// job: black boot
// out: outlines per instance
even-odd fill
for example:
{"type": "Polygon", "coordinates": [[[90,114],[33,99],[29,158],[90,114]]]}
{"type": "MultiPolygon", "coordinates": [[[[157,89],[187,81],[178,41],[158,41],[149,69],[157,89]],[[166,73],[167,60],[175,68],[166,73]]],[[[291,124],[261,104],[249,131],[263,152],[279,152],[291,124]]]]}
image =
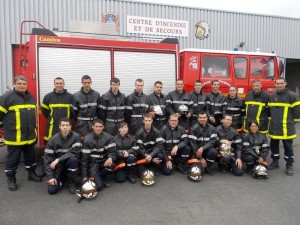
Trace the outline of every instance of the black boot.
{"type": "Polygon", "coordinates": [[[76,186],[75,182],[68,182],[68,185],[69,193],[74,194],[75,194],[76,190],[76,186]]]}
{"type": "Polygon", "coordinates": [[[131,173],[129,173],[128,178],[128,179],[131,184],[135,184],[136,182],[136,180],[133,174],[131,173]]]}
{"type": "Polygon", "coordinates": [[[285,170],[286,175],[291,176],[293,176],[293,167],[292,163],[287,163],[286,166],[286,172],[285,170]]]}
{"type": "Polygon", "coordinates": [[[279,159],[277,158],[273,158],[273,161],[268,168],[269,170],[278,169],[279,167],[279,159]]]}
{"type": "Polygon", "coordinates": [[[176,166],[176,170],[182,174],[185,175],[187,175],[187,172],[184,168],[183,164],[179,164],[176,166]]]}
{"type": "Polygon", "coordinates": [[[111,186],[112,185],[108,182],[106,177],[104,177],[102,178],[103,182],[105,188],[110,188],[111,186]]]}
{"type": "Polygon", "coordinates": [[[16,182],[16,177],[14,176],[8,176],[8,180],[7,181],[8,185],[8,189],[11,191],[16,191],[18,188],[16,182]]]}
{"type": "Polygon", "coordinates": [[[247,173],[248,175],[252,175],[254,170],[254,166],[252,165],[247,165],[247,173]]]}
{"type": "Polygon", "coordinates": [[[41,177],[37,175],[35,171],[28,171],[28,180],[31,181],[38,182],[42,182],[42,178],[41,177]]]}
{"type": "Polygon", "coordinates": [[[211,168],[213,164],[214,163],[209,162],[207,165],[207,168],[205,168],[205,173],[211,176],[215,176],[213,175],[215,174],[213,169],[211,168]]]}

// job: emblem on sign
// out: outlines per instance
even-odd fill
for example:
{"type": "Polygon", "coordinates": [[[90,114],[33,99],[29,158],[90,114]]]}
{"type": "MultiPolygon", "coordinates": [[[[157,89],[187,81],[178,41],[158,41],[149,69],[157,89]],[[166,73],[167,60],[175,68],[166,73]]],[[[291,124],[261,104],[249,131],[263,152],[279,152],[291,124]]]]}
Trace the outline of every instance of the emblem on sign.
{"type": "Polygon", "coordinates": [[[195,34],[196,38],[200,38],[198,39],[202,40],[205,38],[208,38],[210,33],[210,28],[207,22],[203,21],[201,21],[195,24],[196,31],[195,32],[195,34]]]}

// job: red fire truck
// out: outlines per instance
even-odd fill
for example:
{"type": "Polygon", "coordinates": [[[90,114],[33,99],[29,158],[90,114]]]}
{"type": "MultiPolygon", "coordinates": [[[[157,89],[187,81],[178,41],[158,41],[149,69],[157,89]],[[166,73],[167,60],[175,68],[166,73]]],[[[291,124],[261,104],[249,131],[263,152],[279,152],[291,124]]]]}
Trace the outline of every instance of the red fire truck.
{"type": "Polygon", "coordinates": [[[274,79],[275,79],[283,75],[284,69],[284,63],[274,54],[257,52],[235,51],[209,50],[205,49],[183,49],[180,54],[180,76],[185,82],[187,92],[193,90],[193,84],[195,80],[201,80],[203,84],[203,91],[206,93],[211,91],[211,80],[220,80],[220,91],[224,94],[228,93],[229,86],[234,85],[238,87],[238,94],[243,98],[249,90],[250,92],[252,80],[261,80],[264,89],[270,93],[274,93],[274,79]]]}
{"type": "MultiPolygon", "coordinates": [[[[26,51],[21,51],[21,59],[23,68],[20,69],[28,80],[28,89],[34,96],[40,106],[44,96],[53,90],[53,82],[55,77],[63,77],[65,81],[65,88],[71,93],[77,92],[81,87],[81,77],[86,74],[90,75],[92,79],[92,88],[102,94],[108,91],[110,86],[110,79],[117,76],[121,82],[121,91],[126,95],[132,93],[135,87],[134,84],[137,78],[143,79],[145,84],[144,91],[147,95],[153,92],[154,82],[158,80],[162,81],[164,85],[164,92],[172,91],[179,72],[179,51],[178,44],[162,43],[138,42],[127,40],[104,40],[88,38],[64,37],[40,35],[30,35],[30,39],[26,44],[26,51]]],[[[38,122],[38,146],[43,146],[43,142],[45,119],[39,109],[38,122]]]]}

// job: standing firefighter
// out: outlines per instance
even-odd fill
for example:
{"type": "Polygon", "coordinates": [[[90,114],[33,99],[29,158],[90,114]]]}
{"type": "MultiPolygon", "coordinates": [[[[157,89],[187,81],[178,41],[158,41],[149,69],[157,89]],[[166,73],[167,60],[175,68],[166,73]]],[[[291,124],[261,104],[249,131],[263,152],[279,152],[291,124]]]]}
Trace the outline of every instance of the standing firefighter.
{"type": "Polygon", "coordinates": [[[21,151],[24,155],[25,167],[28,172],[28,180],[37,182],[41,182],[41,178],[36,175],[35,171],[36,167],[35,154],[35,150],[34,146],[36,141],[36,103],[33,96],[27,91],[27,81],[25,77],[21,76],[16,76],[14,79],[14,84],[15,86],[13,90],[6,93],[0,97],[0,124],[3,125],[5,143],[7,146],[7,151],[5,171],[8,181],[8,186],[9,190],[13,191],[17,190],[16,178],[15,176],[20,161],[21,151]]]}
{"type": "Polygon", "coordinates": [[[90,76],[86,75],[84,75],[81,80],[82,86],[81,90],[79,91],[73,95],[73,108],[76,121],[76,127],[75,131],[79,133],[82,137],[88,134],[92,131],[92,122],[93,120],[98,118],[99,114],[99,110],[98,106],[100,105],[100,94],[96,91],[92,89],[91,88],[92,81],[90,76]]]}
{"type": "Polygon", "coordinates": [[[46,95],[45,96],[41,105],[42,106],[41,110],[47,121],[46,120],[45,137],[44,135],[45,144],[46,146],[46,142],[55,134],[59,132],[59,120],[64,117],[71,118],[71,114],[72,96],[64,87],[65,86],[64,79],[60,77],[58,77],[54,79],[54,90],[46,95]]]}
{"type": "Polygon", "coordinates": [[[191,99],[193,103],[193,114],[191,118],[191,128],[194,124],[198,123],[198,120],[199,112],[202,112],[206,110],[206,98],[207,98],[206,94],[202,92],[202,83],[200,80],[196,80],[194,83],[194,91],[190,92],[191,99]]]}
{"type": "Polygon", "coordinates": [[[273,161],[270,165],[270,169],[275,169],[279,168],[279,160],[280,154],[279,145],[279,141],[282,140],[284,148],[284,158],[286,162],[286,174],[292,177],[293,173],[294,154],[293,151],[293,140],[297,137],[296,133],[295,124],[294,120],[300,118],[300,102],[298,96],[293,92],[286,88],[287,83],[284,77],[280,77],[275,81],[275,85],[277,90],[270,98],[269,104],[271,115],[271,119],[269,129],[269,135],[271,139],[270,146],[272,154],[273,161]]]}
{"type": "Polygon", "coordinates": [[[262,89],[262,85],[260,80],[253,80],[252,83],[252,90],[248,93],[247,94],[245,100],[246,109],[246,113],[244,123],[244,129],[247,133],[248,131],[248,126],[249,122],[253,121],[257,121],[259,125],[261,133],[266,134],[268,131],[268,118],[269,114],[268,105],[270,94],[262,89]]]}

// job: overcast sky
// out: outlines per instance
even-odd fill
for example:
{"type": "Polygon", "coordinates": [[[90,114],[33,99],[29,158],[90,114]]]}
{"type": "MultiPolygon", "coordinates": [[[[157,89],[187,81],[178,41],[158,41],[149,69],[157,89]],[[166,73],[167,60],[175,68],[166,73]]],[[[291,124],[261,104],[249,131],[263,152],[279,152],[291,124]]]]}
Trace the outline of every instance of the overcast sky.
{"type": "Polygon", "coordinates": [[[300,1],[298,0],[239,0],[133,0],[135,1],[150,2],[167,4],[176,5],[195,7],[202,8],[215,9],[231,11],[247,12],[252,13],[271,15],[289,17],[300,18],[300,1]]]}

